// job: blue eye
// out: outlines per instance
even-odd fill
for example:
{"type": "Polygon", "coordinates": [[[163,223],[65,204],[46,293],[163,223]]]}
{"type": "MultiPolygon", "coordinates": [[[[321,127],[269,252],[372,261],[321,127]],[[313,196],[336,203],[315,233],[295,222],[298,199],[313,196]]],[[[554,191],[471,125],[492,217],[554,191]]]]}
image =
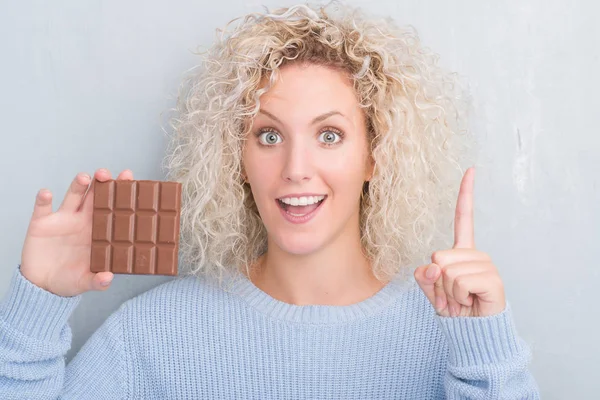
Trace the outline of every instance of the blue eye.
{"type": "Polygon", "coordinates": [[[268,130],[270,131],[264,131],[260,132],[258,136],[261,143],[261,144],[268,145],[273,145],[279,143],[278,141],[277,143],[277,138],[281,139],[277,133],[273,131],[268,130]],[[264,137],[266,141],[266,142],[260,139],[264,137]]]}
{"type": "MultiPolygon", "coordinates": [[[[328,128],[323,130],[319,134],[319,141],[326,146],[332,146],[340,144],[342,142],[344,135],[342,132],[337,130],[333,128],[328,128]]],[[[258,138],[260,145],[265,146],[272,146],[281,143],[282,141],[280,134],[270,128],[262,129],[256,134],[258,138]]]]}
{"type": "Polygon", "coordinates": [[[328,129],[324,131],[318,136],[323,137],[323,142],[327,145],[333,145],[337,144],[342,140],[342,136],[341,133],[339,133],[330,129],[328,129]],[[339,140],[336,141],[336,135],[339,140]]]}

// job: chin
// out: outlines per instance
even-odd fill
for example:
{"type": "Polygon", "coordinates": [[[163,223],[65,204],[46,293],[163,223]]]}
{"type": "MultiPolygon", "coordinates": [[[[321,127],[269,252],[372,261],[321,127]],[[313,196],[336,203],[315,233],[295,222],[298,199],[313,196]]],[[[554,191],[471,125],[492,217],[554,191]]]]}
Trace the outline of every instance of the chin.
{"type": "Polygon", "coordinates": [[[295,234],[283,237],[277,237],[274,241],[277,246],[283,251],[287,253],[300,256],[303,255],[307,255],[315,252],[322,247],[322,241],[313,234],[307,233],[309,234],[295,234]]]}

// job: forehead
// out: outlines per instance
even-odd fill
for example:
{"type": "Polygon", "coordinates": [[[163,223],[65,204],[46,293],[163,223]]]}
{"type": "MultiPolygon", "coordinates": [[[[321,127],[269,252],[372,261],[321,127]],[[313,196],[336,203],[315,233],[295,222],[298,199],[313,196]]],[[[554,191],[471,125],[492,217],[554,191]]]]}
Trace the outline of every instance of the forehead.
{"type": "Polygon", "coordinates": [[[260,97],[261,108],[269,111],[278,113],[285,112],[285,115],[279,115],[283,118],[300,114],[310,117],[330,111],[337,110],[349,116],[360,110],[358,99],[351,80],[346,73],[337,69],[313,64],[300,65],[299,62],[282,67],[274,86],[260,97]]]}

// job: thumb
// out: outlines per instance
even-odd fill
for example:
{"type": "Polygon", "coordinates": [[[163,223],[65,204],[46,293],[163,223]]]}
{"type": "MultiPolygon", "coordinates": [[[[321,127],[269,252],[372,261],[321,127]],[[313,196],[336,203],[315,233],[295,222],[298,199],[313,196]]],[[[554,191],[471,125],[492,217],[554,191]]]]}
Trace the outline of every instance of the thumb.
{"type": "Polygon", "coordinates": [[[415,269],[414,276],[416,281],[419,286],[431,303],[431,304],[435,306],[435,283],[439,277],[441,273],[441,269],[435,262],[430,264],[421,266],[415,269]]]}

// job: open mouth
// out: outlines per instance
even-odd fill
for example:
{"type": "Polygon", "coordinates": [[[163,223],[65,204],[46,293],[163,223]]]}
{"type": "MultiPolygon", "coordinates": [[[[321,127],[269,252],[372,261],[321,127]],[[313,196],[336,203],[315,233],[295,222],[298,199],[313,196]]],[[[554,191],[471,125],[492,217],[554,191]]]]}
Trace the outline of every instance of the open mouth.
{"type": "Polygon", "coordinates": [[[327,198],[326,194],[323,199],[319,200],[315,204],[299,205],[293,205],[285,203],[280,199],[277,199],[278,205],[288,214],[295,217],[299,217],[307,215],[311,213],[320,207],[324,203],[327,198]]]}

